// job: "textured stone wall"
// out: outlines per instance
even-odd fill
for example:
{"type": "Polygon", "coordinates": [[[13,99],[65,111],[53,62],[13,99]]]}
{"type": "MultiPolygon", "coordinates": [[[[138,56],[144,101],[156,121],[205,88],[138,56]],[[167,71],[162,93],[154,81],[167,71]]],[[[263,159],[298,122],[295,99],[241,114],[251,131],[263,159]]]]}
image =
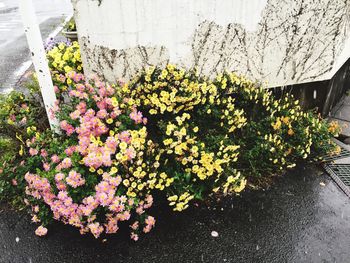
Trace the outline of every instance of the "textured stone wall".
{"type": "Polygon", "coordinates": [[[272,87],[330,79],[334,74],[350,56],[350,0],[290,0],[286,1],[276,0],[101,0],[73,0],[84,65],[87,73],[99,73],[109,81],[129,78],[143,67],[151,65],[163,65],[169,62],[178,64],[185,67],[196,67],[200,73],[211,76],[225,69],[235,71],[256,80],[265,81],[272,87]]]}

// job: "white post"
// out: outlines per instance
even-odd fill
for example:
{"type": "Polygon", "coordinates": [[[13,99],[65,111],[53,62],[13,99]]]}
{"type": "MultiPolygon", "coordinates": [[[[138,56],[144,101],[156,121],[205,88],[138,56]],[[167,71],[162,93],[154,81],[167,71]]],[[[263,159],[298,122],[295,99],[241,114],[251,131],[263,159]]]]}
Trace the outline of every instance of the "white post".
{"type": "Polygon", "coordinates": [[[46,111],[50,125],[51,129],[57,132],[58,130],[58,124],[57,119],[50,118],[50,110],[53,107],[56,100],[56,96],[54,91],[53,84],[47,61],[43,42],[38,23],[37,22],[34,7],[32,0],[19,0],[19,8],[23,23],[27,40],[31,54],[33,63],[36,71],[46,111]]]}

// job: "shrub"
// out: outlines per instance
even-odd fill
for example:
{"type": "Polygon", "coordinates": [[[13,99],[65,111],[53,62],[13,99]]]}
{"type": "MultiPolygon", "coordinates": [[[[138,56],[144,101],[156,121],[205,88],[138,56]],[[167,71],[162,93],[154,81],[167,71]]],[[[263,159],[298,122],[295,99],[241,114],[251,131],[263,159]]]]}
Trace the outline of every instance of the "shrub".
{"type": "Polygon", "coordinates": [[[22,207],[23,205],[25,183],[23,175],[27,172],[28,167],[26,166],[27,148],[25,143],[28,138],[27,129],[33,129],[39,131],[47,130],[48,126],[45,110],[42,105],[41,99],[35,92],[36,88],[34,83],[30,83],[33,93],[25,95],[21,92],[13,91],[9,94],[0,96],[0,143],[1,147],[0,156],[0,199],[5,199],[17,207],[22,207]]]}
{"type": "MultiPolygon", "coordinates": [[[[141,232],[150,232],[156,220],[147,212],[153,203],[153,198],[165,198],[174,211],[183,211],[195,200],[204,200],[213,195],[239,194],[249,181],[253,183],[260,178],[282,173],[285,169],[294,167],[298,161],[316,156],[323,156],[337,149],[330,139],[340,131],[336,123],[327,123],[311,112],[304,112],[291,96],[276,100],[268,90],[234,73],[226,72],[211,80],[197,75],[195,71],[187,71],[168,64],[165,68],[150,68],[142,72],[130,82],[110,85],[95,78],[86,81],[82,71],[78,43],[55,43],[48,48],[48,57],[59,100],[54,110],[55,116],[59,121],[62,134],[52,134],[47,128],[47,119],[40,125],[38,117],[44,110],[38,100],[28,99],[21,93],[13,93],[1,100],[0,123],[2,130],[10,131],[0,142],[4,146],[14,143],[15,156],[5,156],[6,161],[0,171],[0,190],[6,197],[22,200],[30,207],[33,221],[42,224],[35,233],[41,236],[47,233],[45,226],[55,219],[79,228],[82,234],[90,232],[97,238],[104,233],[116,233],[122,225],[129,224],[132,239],[137,240],[141,232]],[[26,193],[26,199],[20,198],[26,193]]],[[[32,86],[33,91],[38,90],[34,82],[32,86]]]]}
{"type": "MultiPolygon", "coordinates": [[[[53,218],[78,227],[82,233],[90,232],[97,238],[103,233],[116,233],[121,222],[127,221],[131,229],[131,238],[137,240],[140,232],[149,232],[156,220],[145,211],[152,206],[154,196],[165,196],[174,211],[181,211],[187,208],[193,200],[202,200],[213,194],[232,194],[241,192],[250,178],[280,173],[283,169],[294,167],[297,161],[308,157],[313,148],[323,155],[335,147],[329,139],[339,130],[334,124],[329,125],[313,115],[302,111],[298,103],[291,98],[276,100],[268,91],[245,79],[232,73],[221,74],[213,81],[198,76],[192,71],[186,71],[169,64],[165,69],[151,68],[142,73],[129,83],[110,85],[100,81],[96,78],[86,81],[81,73],[69,72],[67,76],[73,81],[65,96],[70,98],[69,102],[61,102],[56,110],[56,116],[59,120],[63,135],[55,136],[47,132],[37,134],[27,141],[30,155],[27,162],[33,167],[26,174],[28,201],[32,205],[33,220],[46,226],[53,218]],[[313,145],[319,137],[324,138],[323,144],[313,145]]],[[[34,135],[35,131],[28,129],[28,135],[34,135]]],[[[39,234],[46,232],[41,228],[39,234]]]]}

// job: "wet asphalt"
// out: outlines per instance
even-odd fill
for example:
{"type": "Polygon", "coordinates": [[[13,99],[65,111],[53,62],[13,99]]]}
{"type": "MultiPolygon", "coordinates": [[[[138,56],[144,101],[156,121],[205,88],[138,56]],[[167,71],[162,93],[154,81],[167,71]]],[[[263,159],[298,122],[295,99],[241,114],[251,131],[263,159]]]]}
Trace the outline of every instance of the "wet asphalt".
{"type": "Polygon", "coordinates": [[[237,197],[227,198],[218,205],[208,207],[203,204],[179,214],[174,214],[164,205],[155,205],[153,213],[157,220],[156,228],[149,234],[144,236],[137,242],[130,241],[127,235],[127,229],[122,229],[119,235],[108,236],[106,243],[89,236],[81,236],[77,230],[61,224],[50,226],[48,235],[44,238],[39,238],[34,235],[35,226],[29,222],[29,216],[10,210],[3,205],[0,214],[0,262],[40,262],[61,263],[92,262],[96,263],[123,262],[266,262],[333,262],[346,263],[350,262],[350,200],[325,173],[314,166],[309,166],[291,172],[276,179],[270,189],[254,191],[247,191],[237,197]],[[211,237],[212,230],[219,233],[218,237],[211,237]]]}
{"type": "MultiPolygon", "coordinates": [[[[29,67],[31,58],[26,38],[24,34],[24,29],[19,12],[19,0],[0,0],[0,93],[7,92],[15,88],[16,83],[24,72],[29,67]]],[[[36,17],[39,24],[43,40],[44,40],[63,22],[65,18],[71,14],[72,10],[69,0],[33,0],[34,5],[36,12],[36,17]]]]}

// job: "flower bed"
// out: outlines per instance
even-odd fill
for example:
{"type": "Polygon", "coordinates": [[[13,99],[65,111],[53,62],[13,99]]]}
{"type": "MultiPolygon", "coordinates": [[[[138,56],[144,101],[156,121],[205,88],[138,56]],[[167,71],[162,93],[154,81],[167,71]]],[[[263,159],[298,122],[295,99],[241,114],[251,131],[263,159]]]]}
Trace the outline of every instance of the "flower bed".
{"type": "Polygon", "coordinates": [[[173,211],[183,211],[196,200],[204,200],[213,195],[239,194],[249,182],[254,182],[258,178],[279,174],[288,168],[294,167],[298,161],[308,158],[311,152],[318,157],[337,150],[331,139],[339,131],[335,123],[328,124],[312,113],[302,111],[297,101],[290,97],[277,99],[261,86],[233,73],[225,72],[212,80],[200,77],[193,71],[187,71],[170,64],[161,69],[152,67],[141,73],[128,83],[107,84],[94,77],[87,80],[82,73],[68,70],[63,64],[68,63],[71,70],[80,65],[80,55],[61,56],[67,46],[48,52],[59,99],[53,113],[60,120],[61,135],[55,135],[45,129],[39,130],[32,125],[27,127],[26,132],[20,139],[26,144],[22,151],[22,164],[16,163],[20,172],[9,174],[14,165],[5,167],[7,179],[21,180],[22,190],[25,184],[26,204],[31,207],[33,221],[43,224],[36,230],[39,236],[47,233],[45,226],[55,219],[79,228],[81,234],[91,232],[96,238],[103,234],[116,233],[121,225],[127,223],[131,230],[131,238],[137,240],[142,232],[147,233],[154,227],[156,219],[146,212],[158,198],[166,198],[173,211]],[[74,63],[59,61],[63,59],[75,59],[74,63]]]}

